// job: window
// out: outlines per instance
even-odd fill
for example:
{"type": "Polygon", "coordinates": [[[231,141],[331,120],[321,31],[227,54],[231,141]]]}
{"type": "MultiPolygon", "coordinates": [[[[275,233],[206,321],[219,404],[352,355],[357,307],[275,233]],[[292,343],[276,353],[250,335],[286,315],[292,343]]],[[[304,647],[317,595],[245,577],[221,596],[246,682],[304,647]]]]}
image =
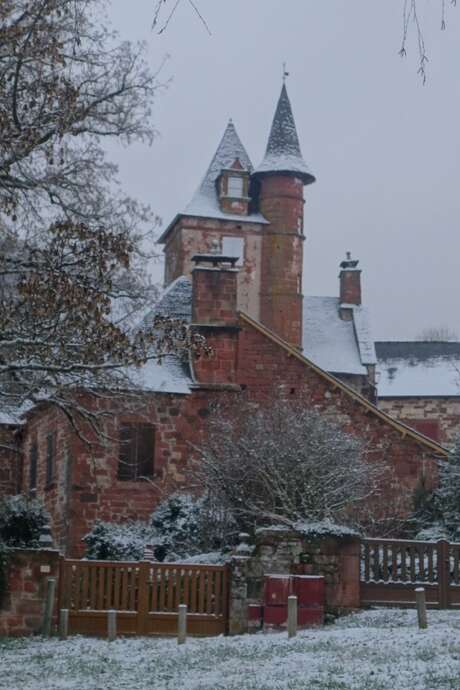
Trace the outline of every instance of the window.
{"type": "Polygon", "coordinates": [[[244,262],[244,238],[236,237],[223,237],[222,246],[222,252],[224,256],[231,257],[238,257],[238,261],[236,263],[237,266],[242,266],[244,262]]]}
{"type": "Polygon", "coordinates": [[[120,424],[119,439],[119,446],[118,479],[122,481],[135,481],[147,477],[153,476],[154,466],[154,451],[155,431],[153,426],[149,424],[125,423],[120,424]]]}
{"type": "Polygon", "coordinates": [[[46,473],[46,485],[49,486],[52,484],[54,478],[55,466],[55,433],[50,433],[47,437],[47,450],[46,473]]]}
{"type": "Polygon", "coordinates": [[[227,195],[233,197],[239,197],[237,198],[243,197],[243,178],[239,176],[229,176],[227,186],[227,195]]]}
{"type": "Polygon", "coordinates": [[[36,441],[31,445],[30,452],[30,456],[29,479],[29,487],[31,491],[35,490],[37,486],[37,469],[38,449],[36,441]]]}

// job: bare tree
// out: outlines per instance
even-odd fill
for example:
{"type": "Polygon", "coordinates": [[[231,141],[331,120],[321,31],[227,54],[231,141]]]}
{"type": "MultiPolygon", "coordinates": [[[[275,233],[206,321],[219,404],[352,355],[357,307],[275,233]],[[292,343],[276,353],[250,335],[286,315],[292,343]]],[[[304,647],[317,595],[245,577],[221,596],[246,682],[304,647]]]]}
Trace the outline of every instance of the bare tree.
{"type": "Polygon", "coordinates": [[[155,228],[154,214],[118,189],[116,166],[106,159],[102,142],[109,137],[128,144],[134,141],[152,142],[155,132],[151,119],[151,106],[159,85],[158,76],[149,72],[144,61],[142,46],[122,42],[107,26],[102,0],[1,0],[0,13],[0,408],[47,399],[70,416],[76,405],[72,391],[83,388],[94,391],[130,388],[129,366],[140,366],[150,358],[199,348],[201,340],[192,337],[183,323],[158,318],[133,330],[133,324],[156,293],[145,276],[145,238],[155,228]]]}
{"type": "Polygon", "coordinates": [[[346,433],[335,424],[298,401],[294,403],[279,400],[268,406],[261,407],[248,402],[217,410],[210,419],[209,433],[199,451],[199,456],[192,471],[198,488],[209,496],[213,503],[232,514],[241,528],[252,529],[259,525],[276,522],[293,526],[304,521],[320,521],[327,518],[340,522],[354,523],[358,514],[366,503],[382,504],[375,500],[384,486],[387,466],[370,461],[370,454],[362,442],[346,433]]]}
{"type": "MultiPolygon", "coordinates": [[[[414,34],[417,46],[418,58],[418,72],[424,84],[426,82],[428,57],[424,35],[424,24],[419,13],[419,0],[401,0],[403,11],[401,47],[399,51],[400,57],[406,57],[408,50],[408,41],[410,36],[414,34]]],[[[155,0],[153,26],[160,33],[164,32],[179,8],[184,2],[192,6],[196,14],[209,33],[211,33],[208,25],[196,2],[192,0],[155,0]]],[[[447,15],[448,7],[455,7],[458,0],[438,0],[440,12],[440,30],[447,30],[447,15]]]]}
{"type": "Polygon", "coordinates": [[[458,334],[447,326],[443,325],[438,327],[433,327],[427,328],[423,330],[416,336],[416,341],[447,342],[445,341],[454,342],[459,340],[458,334]]]}
{"type": "MultiPolygon", "coordinates": [[[[428,57],[425,43],[423,23],[420,17],[419,6],[418,0],[403,0],[403,22],[402,43],[399,54],[404,58],[407,54],[407,47],[409,35],[415,33],[417,45],[419,63],[418,72],[424,84],[427,78],[426,71],[428,61],[428,57]]],[[[448,6],[455,7],[458,0],[438,0],[440,7],[440,26],[441,30],[446,30],[447,24],[447,10],[448,6]]]]}

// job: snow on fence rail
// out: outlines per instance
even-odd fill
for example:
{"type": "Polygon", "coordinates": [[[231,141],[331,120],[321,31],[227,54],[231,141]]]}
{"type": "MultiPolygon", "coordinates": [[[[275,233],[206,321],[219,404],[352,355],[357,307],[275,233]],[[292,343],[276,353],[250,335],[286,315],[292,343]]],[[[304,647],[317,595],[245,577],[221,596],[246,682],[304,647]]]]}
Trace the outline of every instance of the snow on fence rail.
{"type": "Polygon", "coordinates": [[[361,565],[360,569],[362,601],[367,604],[378,603],[385,603],[409,605],[415,604],[415,595],[412,596],[414,586],[422,584],[429,587],[429,604],[443,608],[451,606],[460,606],[460,544],[444,541],[434,542],[382,539],[363,539],[361,549],[361,565]]]}

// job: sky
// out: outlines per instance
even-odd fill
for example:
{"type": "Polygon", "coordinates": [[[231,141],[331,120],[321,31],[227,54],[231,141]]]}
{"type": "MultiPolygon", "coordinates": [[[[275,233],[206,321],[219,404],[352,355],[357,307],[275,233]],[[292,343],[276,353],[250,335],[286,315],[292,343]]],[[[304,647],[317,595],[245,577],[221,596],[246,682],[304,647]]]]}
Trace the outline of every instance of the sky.
{"type": "MultiPolygon", "coordinates": [[[[124,190],[150,204],[166,225],[189,201],[208,166],[230,116],[255,166],[262,160],[280,88],[284,61],[290,74],[287,84],[304,157],[318,181],[306,189],[304,295],[338,295],[338,267],[347,250],[361,262],[364,302],[370,309],[375,339],[412,339],[426,328],[446,326],[460,334],[459,294],[460,218],[460,81],[457,76],[460,57],[460,8],[448,9],[447,31],[440,31],[440,0],[418,0],[429,59],[426,85],[417,74],[417,48],[414,33],[405,60],[398,56],[402,33],[402,0],[194,0],[209,27],[209,35],[187,0],[182,0],[166,30],[160,36],[152,27],[154,0],[110,0],[109,17],[124,39],[146,41],[149,66],[156,71],[168,54],[159,78],[169,85],[157,95],[152,119],[159,134],[151,147],[138,144],[125,149],[112,145],[108,155],[119,165],[124,190]]],[[[154,277],[162,281],[162,264],[155,265],[154,277]]]]}

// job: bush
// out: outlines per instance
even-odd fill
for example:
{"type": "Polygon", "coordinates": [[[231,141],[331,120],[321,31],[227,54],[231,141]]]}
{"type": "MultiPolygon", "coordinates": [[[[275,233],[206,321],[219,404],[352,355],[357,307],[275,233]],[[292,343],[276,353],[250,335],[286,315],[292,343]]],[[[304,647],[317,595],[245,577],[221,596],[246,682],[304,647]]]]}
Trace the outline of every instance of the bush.
{"type": "Polygon", "coordinates": [[[39,546],[39,540],[42,528],[48,521],[48,516],[41,502],[36,499],[29,499],[22,495],[3,498],[0,504],[0,541],[9,547],[35,548],[39,546]]]}
{"type": "Polygon", "coordinates": [[[83,538],[87,548],[86,554],[87,558],[97,560],[143,560],[145,546],[151,544],[155,545],[158,541],[151,527],[146,523],[132,521],[119,524],[97,521],[89,534],[83,538]]]}
{"type": "Polygon", "coordinates": [[[208,499],[196,498],[186,494],[174,494],[163,501],[152,514],[149,522],[128,522],[119,524],[97,521],[88,535],[83,539],[87,548],[86,556],[90,559],[111,560],[139,560],[143,558],[145,546],[152,545],[155,559],[159,561],[167,560],[172,561],[211,552],[220,551],[230,538],[228,534],[228,521],[223,513],[211,508],[208,499]]]}

